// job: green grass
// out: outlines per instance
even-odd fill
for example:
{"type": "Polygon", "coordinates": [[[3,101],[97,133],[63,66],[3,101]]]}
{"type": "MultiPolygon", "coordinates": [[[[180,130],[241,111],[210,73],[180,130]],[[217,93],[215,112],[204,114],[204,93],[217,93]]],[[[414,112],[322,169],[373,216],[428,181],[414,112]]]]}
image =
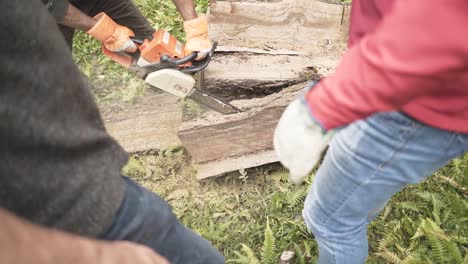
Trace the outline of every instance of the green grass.
{"type": "MultiPolygon", "coordinates": [[[[195,230],[213,243],[226,257],[232,263],[276,263],[280,253],[284,250],[294,250],[298,256],[299,263],[313,263],[317,256],[317,246],[304,224],[301,215],[304,198],[313,179],[312,174],[304,184],[298,187],[288,182],[288,172],[277,165],[265,166],[235,173],[216,179],[197,181],[194,177],[194,168],[188,165],[183,149],[173,148],[162,152],[158,155],[152,156],[133,157],[124,171],[128,175],[168,200],[183,223],[195,230]]],[[[381,213],[377,220],[372,223],[369,230],[370,252],[368,263],[465,263],[468,259],[466,254],[468,239],[467,210],[468,154],[463,158],[457,159],[420,184],[409,186],[395,196],[381,213]]]]}
{"type": "MultiPolygon", "coordinates": [[[[216,179],[197,181],[194,177],[195,168],[191,167],[182,148],[171,148],[154,155],[133,157],[125,168],[124,173],[165,198],[172,206],[183,223],[195,230],[213,243],[226,257],[229,263],[276,263],[280,253],[287,249],[295,251],[297,255],[297,263],[314,263],[317,256],[317,245],[305,226],[301,216],[303,201],[310,185],[313,181],[313,175],[300,187],[289,184],[287,171],[277,165],[265,166],[235,173],[216,179]]],[[[369,229],[370,252],[368,263],[468,263],[467,251],[468,235],[467,197],[468,175],[468,154],[440,170],[420,184],[409,186],[393,198],[369,229]]],[[[93,92],[100,106],[121,101],[131,101],[144,94],[146,88],[143,82],[102,55],[98,43],[82,32],[75,37],[74,56],[81,69],[90,79],[93,92]]],[[[137,0],[137,4],[155,28],[166,28],[183,41],[182,22],[171,1],[155,0],[137,0]]],[[[197,1],[197,10],[203,13],[206,9],[208,0],[197,1]]]]}

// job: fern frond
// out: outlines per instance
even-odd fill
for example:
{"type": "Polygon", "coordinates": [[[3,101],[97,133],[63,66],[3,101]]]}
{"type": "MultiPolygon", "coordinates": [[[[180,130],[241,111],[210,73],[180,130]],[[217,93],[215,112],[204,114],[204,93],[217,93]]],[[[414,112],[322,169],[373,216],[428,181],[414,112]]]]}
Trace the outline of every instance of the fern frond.
{"type": "Polygon", "coordinates": [[[234,251],[234,254],[239,258],[237,259],[230,260],[234,263],[241,264],[249,264],[250,260],[248,256],[243,255],[237,251],[234,251]]]}
{"type": "Polygon", "coordinates": [[[443,241],[444,245],[445,243],[445,247],[447,250],[448,254],[454,262],[450,262],[450,263],[457,264],[463,264],[463,259],[462,254],[457,246],[454,242],[448,241],[443,241]]]}
{"type": "Polygon", "coordinates": [[[304,254],[299,246],[300,245],[294,244],[296,256],[296,262],[299,264],[306,264],[306,262],[304,254]]]}
{"type": "Polygon", "coordinates": [[[400,262],[398,263],[401,264],[424,264],[424,262],[423,261],[419,259],[414,257],[413,255],[410,255],[406,257],[400,262]]]}
{"type": "Polygon", "coordinates": [[[422,199],[427,202],[430,202],[432,198],[432,193],[427,191],[418,191],[420,192],[416,192],[416,195],[422,199]]]}
{"type": "Polygon", "coordinates": [[[297,188],[288,192],[287,196],[287,204],[291,207],[295,207],[299,205],[300,204],[302,204],[307,193],[307,189],[305,188],[297,188]]]}
{"type": "Polygon", "coordinates": [[[274,262],[274,258],[276,257],[276,251],[275,238],[273,232],[270,227],[269,223],[269,219],[267,217],[267,226],[265,230],[265,234],[264,242],[262,247],[261,258],[263,264],[269,264],[274,262]]]}
{"type": "Polygon", "coordinates": [[[382,221],[385,221],[392,211],[392,209],[393,209],[391,205],[387,205],[386,207],[385,205],[385,208],[381,218],[382,221]]]}
{"type": "Polygon", "coordinates": [[[431,246],[432,251],[437,261],[437,263],[446,263],[447,261],[447,250],[444,243],[444,240],[443,240],[436,236],[431,233],[430,233],[428,234],[427,235],[428,239],[431,246]]]}
{"type": "Polygon", "coordinates": [[[290,176],[288,169],[287,169],[283,167],[278,170],[275,170],[271,175],[272,178],[279,179],[280,182],[288,182],[289,180],[289,174],[290,176]]]}
{"type": "Polygon", "coordinates": [[[384,250],[377,253],[376,254],[376,255],[393,264],[397,264],[401,262],[401,260],[398,256],[398,255],[392,252],[385,248],[384,250]]]}
{"type": "Polygon", "coordinates": [[[451,219],[452,219],[453,216],[452,211],[451,209],[448,209],[446,210],[442,213],[441,218],[442,223],[446,223],[451,219]]]}
{"type": "Polygon", "coordinates": [[[410,210],[415,212],[419,212],[420,210],[417,205],[417,204],[413,202],[409,202],[405,201],[407,202],[400,202],[398,205],[398,207],[402,207],[401,208],[410,210]]]}
{"type": "Polygon", "coordinates": [[[384,250],[390,246],[394,245],[399,240],[400,240],[395,233],[391,232],[387,232],[385,236],[380,240],[378,249],[379,251],[383,251],[384,250]]]}
{"type": "Polygon", "coordinates": [[[468,245],[468,237],[461,236],[457,235],[453,235],[449,237],[452,239],[450,240],[452,240],[459,243],[463,245],[468,245]]]}
{"type": "Polygon", "coordinates": [[[432,202],[432,206],[433,210],[432,211],[432,215],[436,223],[439,224],[441,223],[441,219],[440,214],[441,208],[443,205],[442,201],[440,199],[436,198],[434,194],[432,194],[431,197],[432,202]]]}
{"type": "Polygon", "coordinates": [[[243,252],[245,253],[248,259],[248,263],[251,264],[260,264],[260,262],[258,258],[256,257],[254,252],[251,248],[244,244],[241,244],[243,252]]]}

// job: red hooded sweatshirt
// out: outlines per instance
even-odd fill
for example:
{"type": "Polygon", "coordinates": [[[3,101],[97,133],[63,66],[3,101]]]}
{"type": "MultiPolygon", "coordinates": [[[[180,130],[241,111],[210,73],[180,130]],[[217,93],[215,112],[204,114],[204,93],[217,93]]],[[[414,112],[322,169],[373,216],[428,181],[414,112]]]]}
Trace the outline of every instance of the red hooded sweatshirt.
{"type": "Polygon", "coordinates": [[[349,48],[342,58],[334,74],[318,83],[307,95],[311,113],[328,129],[343,126],[377,112],[398,110],[430,126],[456,132],[468,133],[468,0],[432,0],[428,1],[418,0],[353,0],[349,44],[349,48]]]}

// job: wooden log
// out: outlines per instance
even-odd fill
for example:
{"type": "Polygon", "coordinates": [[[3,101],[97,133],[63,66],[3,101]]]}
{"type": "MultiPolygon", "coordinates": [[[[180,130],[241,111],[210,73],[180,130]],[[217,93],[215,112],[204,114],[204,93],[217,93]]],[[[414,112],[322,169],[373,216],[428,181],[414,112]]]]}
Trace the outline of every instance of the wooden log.
{"type": "Polygon", "coordinates": [[[304,55],[298,56],[299,55],[266,54],[242,52],[227,53],[215,54],[205,73],[205,84],[204,89],[213,94],[228,101],[242,99],[261,97],[280,91],[282,89],[308,80],[319,79],[328,71],[332,69],[335,62],[329,58],[312,58],[304,55]]]}
{"type": "Polygon", "coordinates": [[[184,117],[178,135],[183,145],[191,156],[198,169],[197,175],[199,179],[220,175],[228,172],[274,162],[278,160],[273,150],[272,140],[275,127],[284,109],[297,95],[298,91],[305,87],[305,81],[317,80],[332,73],[346,47],[347,31],[349,15],[349,6],[328,3],[317,0],[282,0],[261,2],[241,1],[216,1],[211,4],[208,15],[210,38],[220,45],[219,49],[205,72],[205,90],[228,100],[237,100],[230,102],[242,109],[243,113],[226,116],[209,111],[193,119],[184,117]]]}
{"type": "Polygon", "coordinates": [[[143,96],[139,98],[132,104],[121,105],[114,107],[106,107],[101,111],[105,126],[107,130],[122,146],[127,151],[131,153],[136,153],[148,151],[156,151],[174,146],[179,146],[181,143],[177,136],[177,131],[182,119],[181,103],[179,98],[166,93],[156,92],[152,89],[148,89],[143,96]]]}
{"type": "Polygon", "coordinates": [[[230,102],[245,112],[232,115],[223,115],[210,111],[197,119],[181,124],[178,135],[180,140],[198,167],[197,178],[201,179],[220,175],[224,173],[244,168],[266,164],[278,161],[273,149],[273,133],[279,119],[286,106],[297,97],[298,93],[305,87],[305,82],[290,87],[278,93],[262,98],[230,102]]]}
{"type": "Polygon", "coordinates": [[[333,4],[317,0],[284,0],[272,2],[233,2],[217,1],[212,3],[209,10],[209,34],[210,38],[217,41],[221,45],[256,48],[288,49],[299,51],[305,51],[310,54],[318,54],[322,55],[339,53],[343,48],[347,38],[347,31],[350,8],[348,5],[333,4]]]}

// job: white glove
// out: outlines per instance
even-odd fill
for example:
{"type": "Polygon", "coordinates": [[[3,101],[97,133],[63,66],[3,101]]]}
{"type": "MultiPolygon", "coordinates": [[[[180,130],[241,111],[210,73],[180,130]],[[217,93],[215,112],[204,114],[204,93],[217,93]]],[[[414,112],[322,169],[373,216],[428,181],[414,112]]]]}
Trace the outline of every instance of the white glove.
{"type": "Polygon", "coordinates": [[[289,104],[283,113],[278,123],[274,133],[274,145],[275,151],[283,166],[289,169],[291,181],[295,184],[301,184],[308,174],[315,166],[319,160],[321,152],[325,149],[331,137],[332,132],[325,132],[322,128],[314,119],[311,115],[304,99],[300,98],[289,104]]]}

